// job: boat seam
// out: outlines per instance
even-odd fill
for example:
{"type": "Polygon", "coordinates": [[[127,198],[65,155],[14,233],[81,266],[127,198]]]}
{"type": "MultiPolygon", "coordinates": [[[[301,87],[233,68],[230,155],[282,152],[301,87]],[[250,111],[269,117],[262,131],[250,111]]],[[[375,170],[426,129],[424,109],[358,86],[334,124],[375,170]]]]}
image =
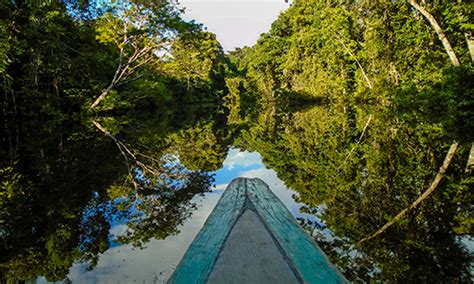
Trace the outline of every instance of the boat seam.
{"type": "Polygon", "coordinates": [[[245,201],[249,200],[250,206],[247,208],[255,212],[260,221],[263,225],[266,231],[267,231],[274,242],[278,250],[281,254],[283,258],[293,272],[299,283],[306,283],[303,278],[301,274],[296,267],[291,261],[291,259],[288,255],[283,247],[280,243],[280,242],[266,222],[263,216],[259,213],[257,208],[254,204],[252,200],[249,196],[247,196],[245,201]]]}
{"type": "MultiPolygon", "coordinates": [[[[209,272],[204,281],[204,283],[207,283],[215,267],[217,260],[221,254],[228,239],[233,229],[247,208],[248,199],[249,199],[247,192],[247,180],[243,180],[244,182],[245,198],[244,202],[241,207],[239,213],[236,218],[232,225],[230,227],[218,251],[217,255],[213,261],[211,266],[209,272]]],[[[240,187],[237,187],[237,190],[240,191],[240,187]]],[[[240,195],[238,191],[237,196],[240,195]]]]}

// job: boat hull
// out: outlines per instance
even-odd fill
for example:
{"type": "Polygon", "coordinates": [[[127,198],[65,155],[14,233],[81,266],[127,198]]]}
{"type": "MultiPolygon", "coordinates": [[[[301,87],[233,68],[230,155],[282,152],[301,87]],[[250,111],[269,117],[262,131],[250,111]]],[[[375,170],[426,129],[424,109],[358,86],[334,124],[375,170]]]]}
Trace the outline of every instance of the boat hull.
{"type": "Polygon", "coordinates": [[[317,245],[301,227],[283,204],[271,190],[266,183],[259,179],[237,178],[231,182],[203,227],[192,243],[170,279],[167,283],[347,283],[347,281],[317,245]]]}

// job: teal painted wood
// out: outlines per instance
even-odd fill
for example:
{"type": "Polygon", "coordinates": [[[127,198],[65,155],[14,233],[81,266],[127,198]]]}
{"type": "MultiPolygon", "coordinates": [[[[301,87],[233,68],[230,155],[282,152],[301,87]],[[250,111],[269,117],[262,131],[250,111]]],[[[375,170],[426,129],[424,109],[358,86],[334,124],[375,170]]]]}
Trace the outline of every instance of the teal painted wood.
{"type": "Polygon", "coordinates": [[[222,196],[201,230],[195,238],[168,282],[169,283],[205,283],[209,276],[220,251],[229,233],[236,221],[243,207],[246,198],[245,183],[245,179],[234,179],[230,184],[222,196]]]}
{"type": "Polygon", "coordinates": [[[324,253],[301,227],[283,204],[278,198],[270,189],[266,183],[259,179],[247,179],[247,194],[258,212],[262,217],[297,271],[305,283],[348,283],[336,267],[332,264],[324,253]]]}
{"type": "Polygon", "coordinates": [[[261,217],[269,232],[277,242],[288,262],[294,270],[296,276],[305,283],[347,283],[347,281],[338,270],[330,262],[325,254],[300,226],[288,210],[263,181],[259,179],[236,178],[231,182],[203,227],[194,240],[173,274],[167,283],[203,283],[207,281],[226,239],[239,217],[246,209],[251,208],[261,217]]]}

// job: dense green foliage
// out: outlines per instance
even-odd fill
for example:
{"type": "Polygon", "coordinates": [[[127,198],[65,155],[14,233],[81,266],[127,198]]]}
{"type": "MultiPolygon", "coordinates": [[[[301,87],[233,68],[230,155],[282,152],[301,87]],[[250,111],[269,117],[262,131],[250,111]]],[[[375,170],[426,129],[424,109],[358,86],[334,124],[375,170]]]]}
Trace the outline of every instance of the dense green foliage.
{"type": "Polygon", "coordinates": [[[178,7],[165,1],[157,7],[151,2],[141,1],[133,2],[128,5],[114,4],[100,8],[90,7],[86,10],[74,9],[72,3],[46,1],[39,5],[4,0],[1,4],[2,16],[0,20],[0,31],[2,38],[0,57],[1,86],[5,93],[3,101],[7,104],[15,104],[9,108],[20,108],[27,102],[30,106],[37,103],[35,110],[44,109],[49,112],[57,106],[69,112],[84,109],[103,93],[107,93],[103,108],[137,108],[155,106],[171,100],[177,93],[193,95],[186,100],[199,100],[204,88],[214,100],[223,92],[224,85],[218,82],[223,76],[225,69],[225,59],[221,48],[214,35],[202,31],[199,25],[181,20],[178,7]],[[84,15],[93,13],[94,17],[80,18],[84,15]],[[187,59],[182,55],[194,56],[187,59]],[[192,72],[194,78],[188,78],[192,72]],[[191,94],[192,89],[199,90],[191,94]]]}
{"type": "Polygon", "coordinates": [[[461,62],[461,67],[453,67],[437,35],[425,18],[406,1],[354,1],[344,4],[328,1],[294,1],[291,7],[279,16],[268,33],[263,35],[254,47],[236,51],[232,56],[242,74],[229,81],[230,121],[240,122],[244,127],[237,143],[241,147],[260,152],[267,166],[275,170],[286,185],[298,193],[297,199],[306,205],[302,210],[319,216],[333,233],[328,242],[327,234],[319,234],[317,238],[335,263],[341,268],[349,279],[362,281],[377,280],[393,282],[469,282],[471,257],[460,240],[473,234],[472,188],[474,179],[465,169],[473,137],[474,70],[464,36],[465,32],[472,32],[474,4],[461,1],[428,4],[424,7],[439,21],[461,62]],[[445,178],[433,195],[401,221],[378,237],[362,244],[356,242],[370,235],[408,206],[430,186],[453,139],[461,144],[445,178]],[[320,99],[316,106],[308,110],[291,111],[288,101],[308,102],[310,98],[320,99]],[[241,112],[242,99],[250,93],[257,102],[258,111],[241,112]]]}
{"type": "MultiPolygon", "coordinates": [[[[0,190],[1,249],[0,270],[4,279],[33,279],[42,274],[50,281],[65,279],[73,263],[79,261],[88,262],[92,269],[97,262],[98,256],[111,246],[111,242],[128,243],[141,247],[151,238],[161,239],[179,232],[178,227],[195,209],[192,198],[207,191],[213,180],[212,175],[207,173],[216,161],[209,155],[209,162],[202,158],[200,167],[193,170],[187,168],[178,158],[190,156],[186,149],[176,148],[175,138],[185,131],[193,132],[193,124],[198,130],[201,124],[207,125],[219,119],[202,115],[216,113],[211,109],[202,108],[200,113],[193,111],[184,113],[176,109],[146,115],[146,121],[133,116],[102,117],[96,121],[116,139],[117,143],[87,120],[48,120],[47,124],[32,125],[29,135],[43,138],[40,140],[19,135],[16,153],[7,152],[1,156],[6,159],[9,154],[14,155],[15,163],[2,168],[0,190]],[[112,224],[126,224],[128,229],[124,234],[113,238],[108,234],[112,224]]],[[[210,151],[214,153],[214,148],[202,143],[192,149],[201,156],[210,151]]],[[[209,129],[206,135],[221,136],[209,129]]],[[[3,165],[9,164],[2,160],[3,165]]]]}
{"type": "MultiPolygon", "coordinates": [[[[0,1],[0,86],[1,90],[0,205],[0,282],[34,279],[41,274],[51,281],[65,279],[72,264],[77,261],[87,261],[93,268],[99,255],[110,247],[109,230],[113,222],[126,223],[129,230],[115,241],[140,245],[152,238],[162,238],[178,232],[177,228],[190,214],[194,206],[190,199],[195,195],[207,191],[212,181],[212,176],[202,171],[217,167],[222,163],[227,148],[223,147],[215,158],[187,167],[177,159],[181,150],[190,159],[190,153],[171,141],[192,129],[204,112],[215,113],[204,108],[198,111],[195,105],[185,112],[177,110],[174,105],[202,101],[216,102],[224,92],[225,56],[214,35],[202,31],[199,25],[182,21],[179,9],[173,1],[131,1],[126,5],[115,2],[97,8],[94,1],[6,1],[0,1]],[[89,107],[104,92],[104,100],[94,108],[89,107]],[[146,116],[148,121],[143,124],[139,118],[146,116]]],[[[205,144],[216,143],[212,140],[202,144],[203,150],[195,149],[200,156],[212,150],[205,144]]],[[[213,129],[208,129],[206,136],[218,137],[213,129]]],[[[183,138],[182,146],[190,142],[183,138]]],[[[203,120],[202,125],[213,124],[203,120]]]]}
{"type": "MultiPolygon", "coordinates": [[[[414,84],[418,87],[425,87],[440,81],[446,68],[450,65],[446,54],[435,33],[423,17],[404,1],[383,2],[357,1],[351,4],[333,4],[329,1],[295,1],[291,7],[274,22],[270,31],[262,36],[254,47],[244,51],[244,56],[240,55],[240,67],[266,98],[275,98],[290,91],[309,96],[324,97],[333,101],[344,101],[350,98],[385,100],[397,96],[389,91],[403,84],[414,84]]],[[[443,4],[434,4],[430,10],[443,24],[462,62],[469,66],[471,60],[463,35],[464,30],[472,30],[472,26],[465,23],[472,19],[473,3],[463,3],[443,2],[443,4]]]]}
{"type": "Polygon", "coordinates": [[[316,240],[349,280],[358,281],[459,283],[471,281],[472,256],[463,243],[473,235],[473,175],[466,165],[474,134],[474,66],[465,40],[473,33],[474,4],[469,1],[423,1],[422,6],[438,21],[462,66],[453,66],[432,25],[407,1],[294,1],[253,47],[246,47],[225,55],[215,36],[194,23],[181,20],[179,7],[172,1],[129,1],[126,6],[116,1],[98,8],[93,1],[45,1],[35,5],[20,1],[0,0],[0,87],[1,91],[0,164],[0,281],[32,280],[41,275],[51,281],[64,280],[74,262],[88,262],[93,269],[99,255],[116,242],[143,246],[152,238],[162,239],[174,233],[195,208],[192,197],[206,192],[213,181],[211,172],[220,169],[230,146],[260,152],[266,166],[276,171],[280,179],[295,192],[303,212],[317,215],[323,224],[302,220],[305,227],[317,229],[316,240]],[[407,207],[430,186],[453,140],[460,143],[446,174],[432,195],[382,234],[362,244],[357,241],[369,236],[407,207]],[[125,224],[129,230],[113,239],[108,230],[116,223],[125,224]]]}

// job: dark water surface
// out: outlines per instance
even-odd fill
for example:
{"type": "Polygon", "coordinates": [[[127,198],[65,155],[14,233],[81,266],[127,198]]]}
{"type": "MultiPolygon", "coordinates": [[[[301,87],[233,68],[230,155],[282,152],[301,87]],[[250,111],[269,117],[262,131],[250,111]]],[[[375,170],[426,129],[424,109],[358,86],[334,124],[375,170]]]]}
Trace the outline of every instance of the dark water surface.
{"type": "Polygon", "coordinates": [[[166,281],[212,210],[228,183],[235,177],[259,177],[266,182],[350,280],[363,282],[372,280],[444,283],[472,282],[472,175],[466,165],[471,145],[463,133],[449,132],[441,122],[425,117],[421,113],[384,106],[372,107],[339,103],[296,106],[276,102],[264,108],[244,109],[234,106],[226,109],[220,106],[170,107],[148,113],[93,117],[74,117],[64,116],[22,121],[23,126],[10,125],[2,141],[2,155],[14,155],[15,165],[1,165],[0,220],[0,238],[2,243],[1,272],[14,279],[34,279],[38,282],[68,280],[74,283],[158,283],[166,281]],[[431,185],[454,139],[459,143],[446,174],[434,192],[398,222],[378,236],[362,243],[357,242],[371,235],[411,204],[431,185]]]}

